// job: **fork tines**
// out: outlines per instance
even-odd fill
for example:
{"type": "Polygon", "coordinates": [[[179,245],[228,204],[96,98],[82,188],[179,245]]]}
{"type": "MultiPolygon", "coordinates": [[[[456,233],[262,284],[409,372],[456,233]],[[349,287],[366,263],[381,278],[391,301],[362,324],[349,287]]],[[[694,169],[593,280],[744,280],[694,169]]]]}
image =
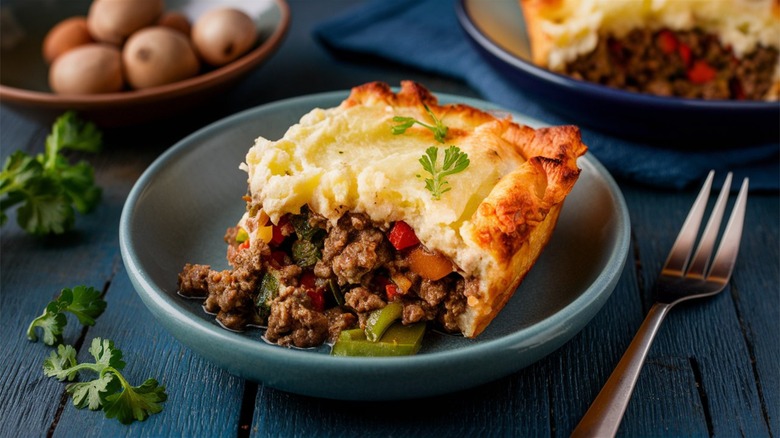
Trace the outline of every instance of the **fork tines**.
{"type": "Polygon", "coordinates": [[[748,178],[744,179],[716,254],[708,270],[708,266],[718,234],[731,187],[732,173],[728,173],[708,221],[702,234],[699,245],[693,257],[691,256],[708,200],[714,176],[714,171],[710,171],[677,237],[664,266],[662,274],[671,276],[703,279],[726,282],[730,277],[736,258],[743,227],[748,185],[748,178]]]}

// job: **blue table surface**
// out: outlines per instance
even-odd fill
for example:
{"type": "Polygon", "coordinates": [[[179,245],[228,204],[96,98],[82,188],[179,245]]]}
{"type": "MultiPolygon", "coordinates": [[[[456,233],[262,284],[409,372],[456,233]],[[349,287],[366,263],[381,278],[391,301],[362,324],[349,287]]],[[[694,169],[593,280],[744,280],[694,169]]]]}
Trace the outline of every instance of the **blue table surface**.
{"type": "MultiPolygon", "coordinates": [[[[189,351],[159,326],[134,291],[119,253],[118,222],[125,199],[138,177],[155,158],[188,133],[237,111],[289,97],[343,89],[378,79],[395,85],[404,79],[415,79],[437,92],[478,97],[473,90],[458,82],[374,60],[368,63],[334,58],[312,39],[311,29],[319,22],[356,2],[290,1],[292,24],[284,43],[271,60],[239,85],[193,115],[156,124],[104,130],[105,149],[98,155],[86,157],[95,167],[97,183],[103,188],[103,200],[95,212],[77,218],[76,231],[62,238],[38,239],[25,235],[14,222],[14,213],[1,232],[0,308],[3,329],[0,377],[0,436],[568,436],[603,385],[652,304],[649,288],[696,193],[692,191],[669,192],[617,181],[629,208],[632,232],[629,258],[618,285],[604,307],[579,334],[547,357],[505,378],[454,394],[431,398],[389,402],[333,401],[292,394],[231,375],[189,351]],[[51,348],[25,339],[26,326],[61,289],[83,284],[103,290],[109,307],[96,326],[83,329],[71,319],[63,340],[85,351],[93,337],[112,338],[125,353],[127,374],[136,382],[153,376],[166,386],[169,397],[162,412],[127,427],[96,412],[75,409],[65,393],[65,384],[44,376],[41,365],[51,348]]],[[[618,436],[673,436],[768,437],[780,435],[780,277],[778,193],[752,193],[749,200],[743,241],[733,278],[725,292],[713,298],[675,308],[664,323],[648,357],[619,431],[618,436]]],[[[50,126],[22,116],[2,104],[0,118],[3,159],[16,149],[40,153],[50,126]]]]}

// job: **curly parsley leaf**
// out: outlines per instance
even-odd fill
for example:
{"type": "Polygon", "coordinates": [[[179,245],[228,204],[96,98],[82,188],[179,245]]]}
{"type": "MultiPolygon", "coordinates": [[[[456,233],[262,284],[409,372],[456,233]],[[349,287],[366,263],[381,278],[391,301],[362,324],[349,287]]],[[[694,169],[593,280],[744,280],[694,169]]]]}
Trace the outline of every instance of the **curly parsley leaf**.
{"type": "Polygon", "coordinates": [[[60,296],[65,296],[69,303],[68,307],[64,310],[69,312],[76,316],[81,324],[91,326],[95,324],[95,319],[101,315],[106,307],[106,303],[101,297],[101,292],[95,288],[82,286],[77,286],[72,289],[64,289],[60,296]]]}
{"type": "Polygon", "coordinates": [[[75,378],[77,371],[73,368],[77,366],[76,351],[72,346],[60,344],[56,351],[52,351],[49,356],[44,361],[43,366],[44,374],[49,377],[56,377],[59,381],[67,380],[71,381],[75,378]]]}
{"type": "Polygon", "coordinates": [[[87,163],[82,161],[72,166],[62,163],[65,159],[59,156],[59,182],[63,192],[70,201],[74,208],[80,213],[85,214],[92,210],[99,202],[101,197],[101,189],[94,185],[94,169],[87,163]]]}
{"type": "MultiPolygon", "coordinates": [[[[102,134],[93,123],[81,121],[73,111],[68,111],[56,120],[52,128],[51,132],[46,139],[46,157],[48,161],[54,161],[61,149],[67,149],[79,151],[96,153],[100,151],[102,143],[102,134]]],[[[54,164],[48,163],[46,167],[50,167],[54,164]]]]}
{"type": "Polygon", "coordinates": [[[43,336],[43,342],[48,345],[53,345],[61,341],[64,328],[67,323],[65,311],[75,315],[81,324],[90,326],[95,324],[95,319],[102,314],[107,304],[101,297],[101,292],[91,287],[77,286],[72,289],[63,289],[58,297],[46,305],[43,313],[32,321],[27,330],[27,338],[34,342],[39,339],[35,329],[41,329],[43,336]]]}
{"type": "MultiPolygon", "coordinates": [[[[424,170],[430,174],[430,178],[425,178],[425,185],[427,190],[431,191],[433,199],[439,200],[443,194],[451,190],[449,183],[445,178],[450,175],[461,172],[469,166],[470,162],[467,154],[452,144],[445,151],[444,160],[441,167],[438,167],[438,148],[434,146],[427,149],[425,153],[419,160],[424,170]]],[[[395,116],[392,121],[399,123],[391,128],[394,135],[402,134],[416,124],[426,127],[434,133],[434,138],[440,143],[444,143],[449,128],[432,112],[428,106],[424,105],[426,111],[434,122],[432,125],[421,122],[411,117],[395,116]]]]}
{"type": "Polygon", "coordinates": [[[72,396],[74,406],[81,409],[86,407],[92,410],[103,409],[107,418],[115,418],[123,424],[129,424],[135,421],[143,421],[151,415],[162,411],[162,403],[168,399],[164,386],[160,386],[156,379],[149,378],[139,386],[132,386],[121,372],[126,363],[122,360],[122,352],[108,339],[94,338],[88,351],[95,360],[91,363],[77,363],[75,350],[70,346],[59,345],[57,352],[52,352],[44,363],[44,373],[50,377],[56,377],[61,381],[67,379],[72,380],[80,371],[89,371],[97,375],[95,379],[68,384],[65,391],[72,396]]]}
{"type": "Polygon", "coordinates": [[[102,400],[105,396],[104,393],[115,392],[117,389],[118,382],[111,373],[102,375],[93,380],[85,382],[78,382],[70,384],[66,387],[66,392],[72,395],[74,406],[80,409],[87,408],[91,410],[98,410],[102,408],[102,400]]]}
{"type": "Polygon", "coordinates": [[[67,149],[84,152],[99,152],[102,142],[102,136],[94,124],[82,122],[73,111],[69,111],[56,120],[46,140],[44,153],[33,157],[22,151],[16,151],[7,158],[0,174],[0,225],[4,225],[7,220],[7,210],[18,204],[17,223],[28,233],[34,235],[61,234],[73,228],[75,221],[74,209],[83,214],[92,210],[100,202],[101,190],[94,183],[94,172],[92,167],[84,161],[71,165],[61,152],[67,149]]]}
{"type": "Polygon", "coordinates": [[[122,359],[123,354],[119,349],[114,347],[113,341],[107,339],[95,338],[92,342],[89,350],[90,354],[96,359],[95,365],[102,367],[99,371],[102,372],[107,366],[116,370],[122,370],[126,364],[122,359]]]}
{"type": "Polygon", "coordinates": [[[424,155],[419,160],[424,170],[432,176],[425,179],[426,189],[432,192],[432,195],[435,200],[439,200],[443,194],[451,190],[449,186],[449,182],[445,180],[447,176],[461,172],[469,166],[470,162],[467,154],[463,152],[457,147],[451,145],[445,151],[443,162],[440,168],[437,166],[438,154],[438,147],[429,147],[424,155]]]}
{"type": "Polygon", "coordinates": [[[441,120],[437,118],[427,105],[424,105],[426,111],[435,123],[433,125],[424,123],[412,117],[395,116],[392,120],[398,124],[392,127],[392,133],[395,135],[403,134],[416,123],[432,131],[436,140],[440,143],[443,143],[448,131],[448,127],[443,124],[441,120]]]}
{"type": "Polygon", "coordinates": [[[34,320],[28,328],[27,338],[36,343],[38,339],[35,329],[36,327],[40,328],[43,334],[43,342],[47,345],[54,345],[59,342],[62,338],[63,329],[67,322],[65,314],[61,313],[59,305],[55,302],[51,302],[46,308],[43,314],[34,320]]]}
{"type": "Polygon", "coordinates": [[[167,395],[165,392],[165,387],[159,385],[155,379],[150,378],[145,381],[139,386],[132,386],[122,379],[120,375],[117,375],[122,383],[123,390],[106,396],[103,401],[105,414],[107,418],[115,418],[123,424],[131,424],[134,420],[143,421],[151,415],[161,412],[163,408],[161,404],[167,400],[167,395]]]}

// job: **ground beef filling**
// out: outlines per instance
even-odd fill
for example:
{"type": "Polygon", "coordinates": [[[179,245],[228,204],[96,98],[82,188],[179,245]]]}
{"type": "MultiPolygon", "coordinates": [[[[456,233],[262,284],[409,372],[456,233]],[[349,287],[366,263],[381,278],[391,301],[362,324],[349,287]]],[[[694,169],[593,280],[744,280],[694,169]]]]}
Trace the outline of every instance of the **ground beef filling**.
{"type": "Polygon", "coordinates": [[[717,36],[706,34],[700,30],[676,31],[665,29],[658,31],[635,29],[622,38],[602,35],[595,50],[568,64],[564,70],[567,74],[576,78],[626,90],[665,96],[706,99],[763,100],[771,87],[778,59],[777,48],[760,46],[740,59],[736,57],[730,47],[722,45],[717,36]]]}
{"type": "Polygon", "coordinates": [[[334,341],[342,330],[357,327],[364,327],[369,314],[394,300],[403,303],[403,324],[409,324],[421,321],[431,321],[446,331],[458,332],[457,318],[465,309],[465,291],[477,283],[454,273],[435,281],[423,279],[411,270],[405,250],[397,251],[389,241],[384,231],[363,214],[346,214],[334,225],[319,216],[304,211],[301,215],[285,216],[275,230],[275,237],[268,244],[255,238],[249,243],[237,242],[239,227],[227,229],[224,240],[228,243],[227,258],[232,270],[213,271],[208,265],[186,264],[178,278],[179,293],[185,297],[204,298],[204,309],[213,314],[225,328],[240,331],[250,325],[267,326],[265,337],[271,342],[286,346],[311,347],[334,341]],[[405,287],[388,289],[393,279],[401,280],[405,287]]]}

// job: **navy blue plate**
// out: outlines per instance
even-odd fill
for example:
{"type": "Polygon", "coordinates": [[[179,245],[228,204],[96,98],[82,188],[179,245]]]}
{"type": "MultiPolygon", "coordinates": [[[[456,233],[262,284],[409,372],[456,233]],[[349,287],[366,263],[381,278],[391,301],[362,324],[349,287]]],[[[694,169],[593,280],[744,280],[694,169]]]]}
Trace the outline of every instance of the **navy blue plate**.
{"type": "Polygon", "coordinates": [[[777,141],[780,136],[780,102],[709,100],[663,97],[622,90],[571,78],[534,65],[531,61],[529,42],[521,9],[517,0],[461,0],[455,5],[459,21],[471,40],[489,64],[515,84],[518,88],[573,123],[629,138],[662,143],[670,147],[707,148],[737,147],[747,144],[768,141],[777,141]]]}

